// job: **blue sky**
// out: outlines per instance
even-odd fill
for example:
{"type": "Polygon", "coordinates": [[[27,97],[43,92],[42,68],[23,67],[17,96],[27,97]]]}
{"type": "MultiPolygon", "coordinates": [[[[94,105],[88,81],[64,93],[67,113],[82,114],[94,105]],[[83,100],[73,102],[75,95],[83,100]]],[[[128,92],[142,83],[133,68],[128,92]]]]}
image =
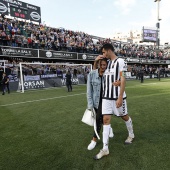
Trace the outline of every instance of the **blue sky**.
{"type": "MultiPolygon", "coordinates": [[[[130,30],[141,30],[143,26],[155,27],[157,20],[157,3],[154,2],[154,0],[20,0],[35,5],[40,6],[41,10],[42,22],[45,21],[46,25],[49,25],[53,27],[61,27],[75,31],[83,31],[87,33],[106,38],[112,38],[115,32],[126,32],[130,30]]],[[[160,35],[161,43],[170,42],[170,0],[161,0],[160,5],[160,18],[162,18],[160,25],[160,35]]]]}

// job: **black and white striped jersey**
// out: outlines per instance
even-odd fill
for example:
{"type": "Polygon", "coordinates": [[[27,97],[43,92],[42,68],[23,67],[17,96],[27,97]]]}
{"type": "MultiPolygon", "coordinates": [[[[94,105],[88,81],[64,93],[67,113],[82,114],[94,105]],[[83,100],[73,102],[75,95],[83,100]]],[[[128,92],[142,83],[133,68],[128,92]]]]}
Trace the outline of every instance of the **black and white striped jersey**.
{"type": "MultiPolygon", "coordinates": [[[[113,100],[117,100],[120,92],[120,86],[116,87],[112,84],[117,80],[120,80],[121,74],[123,72],[127,71],[127,63],[123,60],[125,59],[120,58],[116,58],[116,59],[111,61],[111,60],[108,61],[108,65],[103,76],[103,99],[113,100]]],[[[124,99],[126,98],[126,94],[124,91],[123,98],[124,99]]]]}

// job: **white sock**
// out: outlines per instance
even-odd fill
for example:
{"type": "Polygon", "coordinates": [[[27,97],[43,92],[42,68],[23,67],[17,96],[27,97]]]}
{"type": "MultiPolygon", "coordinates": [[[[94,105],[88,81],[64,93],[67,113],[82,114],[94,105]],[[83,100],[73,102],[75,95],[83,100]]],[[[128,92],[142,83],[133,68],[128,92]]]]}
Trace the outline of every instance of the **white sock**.
{"type": "Polygon", "coordinates": [[[108,150],[109,139],[110,125],[111,124],[107,125],[103,125],[103,150],[108,150]]]}
{"type": "Polygon", "coordinates": [[[131,120],[130,116],[128,121],[125,121],[126,126],[130,137],[134,138],[134,134],[133,129],[132,118],[131,120]]]}

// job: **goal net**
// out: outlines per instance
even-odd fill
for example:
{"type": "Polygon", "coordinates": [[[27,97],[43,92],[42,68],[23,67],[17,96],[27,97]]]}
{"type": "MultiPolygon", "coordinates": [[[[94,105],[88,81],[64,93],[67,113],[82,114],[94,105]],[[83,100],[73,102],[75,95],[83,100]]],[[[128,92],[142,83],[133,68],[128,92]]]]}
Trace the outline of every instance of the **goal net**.
{"type": "Polygon", "coordinates": [[[18,92],[20,92],[24,93],[25,90],[36,89],[48,88],[61,87],[66,85],[66,77],[65,77],[68,70],[71,72],[71,77],[72,85],[86,84],[87,80],[87,75],[92,69],[92,65],[90,64],[76,64],[58,63],[21,63],[19,64],[20,72],[20,78],[18,88],[18,92]]]}

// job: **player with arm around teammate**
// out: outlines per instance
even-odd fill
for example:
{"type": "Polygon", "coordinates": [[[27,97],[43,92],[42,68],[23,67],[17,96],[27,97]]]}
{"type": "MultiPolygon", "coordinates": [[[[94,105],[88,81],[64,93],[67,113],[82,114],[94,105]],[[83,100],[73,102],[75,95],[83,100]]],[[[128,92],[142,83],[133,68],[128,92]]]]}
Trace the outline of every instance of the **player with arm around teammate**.
{"type": "Polygon", "coordinates": [[[108,155],[109,154],[109,150],[108,146],[109,142],[109,135],[110,127],[111,117],[113,114],[117,116],[122,118],[125,122],[128,132],[128,137],[125,141],[125,144],[131,144],[134,138],[134,134],[133,130],[132,119],[128,116],[126,99],[125,86],[125,81],[126,83],[125,76],[125,72],[127,68],[125,61],[122,59],[117,57],[114,52],[114,48],[111,44],[107,43],[109,44],[104,44],[102,48],[101,48],[103,55],[104,56],[97,56],[96,60],[100,59],[104,57],[108,59],[109,59],[109,61],[107,67],[103,76],[104,81],[103,82],[103,89],[102,104],[103,124],[103,147],[100,151],[94,158],[96,159],[100,159],[104,156],[108,155]],[[120,80],[120,86],[114,86],[113,83],[116,80],[120,80]]]}

